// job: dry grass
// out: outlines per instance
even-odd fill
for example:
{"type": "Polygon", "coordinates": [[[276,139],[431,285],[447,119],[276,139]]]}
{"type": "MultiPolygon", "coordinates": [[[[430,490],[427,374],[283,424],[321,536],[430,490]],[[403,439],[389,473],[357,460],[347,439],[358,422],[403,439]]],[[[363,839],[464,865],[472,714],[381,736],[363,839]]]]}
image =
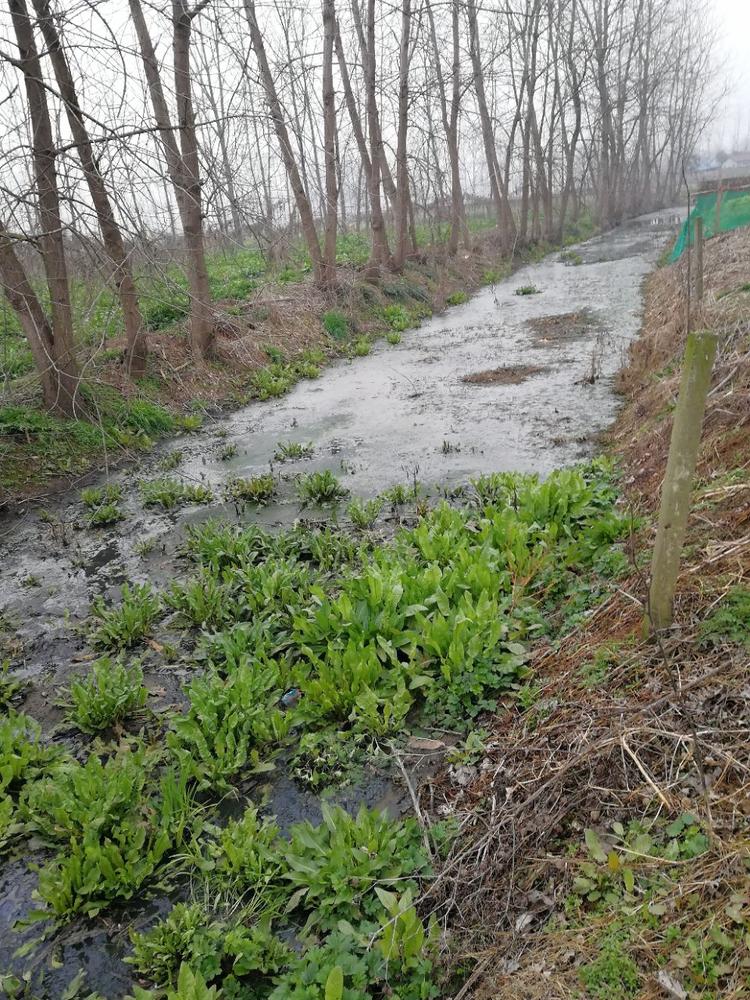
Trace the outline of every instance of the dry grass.
{"type": "MultiPolygon", "coordinates": [[[[750,805],[750,652],[737,645],[709,646],[699,640],[699,626],[730,588],[750,578],[750,294],[741,288],[750,281],[750,231],[724,235],[706,245],[706,301],[695,323],[718,331],[721,341],[706,418],[696,495],[672,630],[657,642],[641,637],[646,579],[637,568],[570,636],[537,652],[533,666],[538,700],[524,713],[513,703],[484,724],[491,731],[483,761],[472,772],[444,771],[422,790],[423,811],[434,818],[455,817],[461,834],[424,901],[446,928],[447,966],[475,971],[454,996],[482,1000],[583,997],[670,997],[664,976],[695,985],[701,974],[681,967],[679,946],[689,939],[709,941],[723,929],[736,936],[739,925],[726,912],[738,898],[746,931],[750,928],[750,879],[747,866],[750,805]],[[649,917],[644,907],[571,909],[573,879],[586,859],[583,829],[610,830],[612,823],[647,817],[658,822],[688,812],[698,817],[711,838],[706,853],[667,868],[668,889],[660,899],[665,908],[660,918],[649,917]],[[585,993],[580,971],[601,952],[601,943],[621,919],[628,922],[628,955],[637,963],[640,979],[636,991],[585,993]]],[[[633,540],[633,553],[649,549],[652,539],[649,515],[655,511],[667,453],[685,331],[682,303],[684,263],[657,271],[648,281],[644,331],[619,382],[628,400],[610,440],[623,462],[628,503],[647,516],[646,525],[633,540]]],[[[742,943],[713,962],[720,974],[712,985],[707,964],[706,985],[690,997],[750,997],[750,953],[742,943]]]]}

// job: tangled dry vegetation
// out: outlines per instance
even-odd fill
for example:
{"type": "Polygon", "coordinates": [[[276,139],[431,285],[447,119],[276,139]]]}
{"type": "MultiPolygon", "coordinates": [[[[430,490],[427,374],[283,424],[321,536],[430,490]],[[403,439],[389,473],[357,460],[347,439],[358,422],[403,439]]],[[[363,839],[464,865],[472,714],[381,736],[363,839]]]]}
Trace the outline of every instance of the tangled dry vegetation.
{"type": "Polygon", "coordinates": [[[641,638],[642,606],[655,511],[667,453],[685,335],[684,302],[685,262],[658,271],[649,279],[644,331],[620,380],[627,401],[611,441],[625,468],[627,501],[643,519],[632,540],[633,571],[577,630],[539,651],[524,708],[515,704],[491,718],[480,742],[424,789],[422,803],[426,816],[452,817],[462,831],[426,902],[446,926],[479,928],[452,942],[453,966],[466,978],[454,1000],[520,998],[728,998],[750,996],[750,858],[747,850],[750,803],[750,590],[750,233],[746,229],[711,240],[706,246],[706,297],[695,324],[717,331],[720,343],[704,428],[693,510],[672,631],[654,641],[641,638]]]}

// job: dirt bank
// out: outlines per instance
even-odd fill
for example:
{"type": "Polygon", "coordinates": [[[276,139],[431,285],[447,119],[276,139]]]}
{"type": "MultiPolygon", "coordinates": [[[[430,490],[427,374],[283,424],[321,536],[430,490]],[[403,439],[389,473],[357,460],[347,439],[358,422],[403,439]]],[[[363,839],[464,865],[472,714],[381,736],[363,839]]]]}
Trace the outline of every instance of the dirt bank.
{"type": "Polygon", "coordinates": [[[435,815],[457,817],[464,834],[428,897],[436,912],[450,923],[452,914],[480,930],[450,941],[455,963],[474,970],[459,996],[498,1000],[525,998],[725,998],[750,996],[748,829],[750,774],[750,590],[750,232],[744,230],[713,239],[706,247],[706,298],[693,323],[718,332],[720,344],[708,406],[674,628],[658,642],[643,642],[640,630],[654,515],[665,465],[685,334],[685,262],[656,270],[648,280],[644,328],[618,381],[627,401],[611,435],[610,450],[622,463],[627,504],[641,520],[632,530],[632,570],[576,630],[541,649],[535,658],[535,685],[523,710],[511,705],[487,722],[483,750],[474,754],[469,772],[446,771],[422,795],[435,815]]]}

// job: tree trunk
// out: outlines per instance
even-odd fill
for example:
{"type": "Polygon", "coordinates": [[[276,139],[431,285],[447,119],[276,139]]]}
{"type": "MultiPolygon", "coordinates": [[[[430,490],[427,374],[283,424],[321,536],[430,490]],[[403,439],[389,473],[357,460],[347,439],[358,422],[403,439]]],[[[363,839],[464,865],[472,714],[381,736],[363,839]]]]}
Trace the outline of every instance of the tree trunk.
{"type": "Polygon", "coordinates": [[[326,286],[331,287],[336,283],[336,250],[337,228],[338,190],[336,144],[336,120],[335,97],[333,78],[333,58],[336,24],[334,0],[323,0],[323,20],[324,36],[323,59],[323,100],[324,134],[325,185],[326,197],[325,228],[323,259],[325,273],[324,278],[326,286]]]}
{"type": "Polygon", "coordinates": [[[129,0],[131,14],[135,27],[157,127],[182,225],[186,255],[186,268],[191,302],[190,321],[190,345],[196,357],[204,357],[213,347],[213,317],[205,256],[199,163],[190,74],[190,37],[192,21],[204,4],[189,10],[183,0],[173,0],[172,7],[175,95],[177,106],[177,127],[180,132],[180,147],[177,142],[163,88],[158,63],[141,5],[141,0],[129,0]]]}
{"type": "Polygon", "coordinates": [[[190,320],[190,337],[192,349],[196,356],[204,357],[211,352],[214,336],[209,281],[205,255],[200,167],[193,101],[190,59],[190,44],[193,18],[199,8],[189,9],[185,0],[173,0],[172,8],[173,30],[173,59],[176,109],[181,151],[181,166],[180,175],[182,190],[183,224],[191,305],[190,320]]]}
{"type": "Polygon", "coordinates": [[[73,325],[60,205],[57,183],[56,153],[42,69],[25,0],[9,0],[10,13],[20,55],[19,66],[23,74],[31,123],[34,171],[41,231],[39,242],[50,297],[52,322],[51,359],[52,363],[51,376],[54,381],[54,399],[49,405],[52,410],[64,416],[72,416],[79,379],[74,347],[73,325]]]}
{"type": "Polygon", "coordinates": [[[398,118],[396,160],[397,182],[396,221],[396,247],[394,257],[394,267],[398,270],[403,268],[406,255],[409,202],[409,182],[407,156],[407,140],[409,93],[409,51],[411,24],[411,0],[401,0],[402,23],[400,45],[399,68],[398,118]]]}
{"type": "Polygon", "coordinates": [[[145,373],[147,346],[135,285],[123,239],[90,139],[79,102],[69,64],[49,7],[49,0],[32,0],[66,111],[68,123],[76,145],[100,229],[105,249],[113,266],[113,278],[121,304],[127,340],[127,370],[136,379],[145,373]]]}
{"type": "Polygon", "coordinates": [[[310,256],[315,283],[321,287],[327,287],[327,271],[324,264],[310,201],[301,178],[292,147],[282,108],[268,61],[262,34],[257,20],[254,0],[244,0],[244,7],[250,31],[251,41],[257,59],[262,80],[281,154],[300,218],[303,232],[310,256]]]}

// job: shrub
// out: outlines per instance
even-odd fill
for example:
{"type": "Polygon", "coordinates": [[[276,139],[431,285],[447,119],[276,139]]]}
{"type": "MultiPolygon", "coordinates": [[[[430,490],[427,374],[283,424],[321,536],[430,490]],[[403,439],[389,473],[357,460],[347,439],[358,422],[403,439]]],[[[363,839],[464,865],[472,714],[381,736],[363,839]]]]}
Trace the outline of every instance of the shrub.
{"type": "Polygon", "coordinates": [[[70,707],[68,715],[78,728],[87,733],[94,733],[109,727],[145,705],[148,693],[143,684],[143,673],[139,663],[134,663],[130,666],[109,657],[103,657],[93,663],[90,673],[83,679],[75,679],[70,686],[70,707]]]}
{"type": "Polygon", "coordinates": [[[343,499],[349,494],[349,490],[341,484],[337,477],[328,470],[314,472],[301,476],[297,484],[297,494],[303,505],[314,504],[318,505],[337,502],[343,499]]]}

